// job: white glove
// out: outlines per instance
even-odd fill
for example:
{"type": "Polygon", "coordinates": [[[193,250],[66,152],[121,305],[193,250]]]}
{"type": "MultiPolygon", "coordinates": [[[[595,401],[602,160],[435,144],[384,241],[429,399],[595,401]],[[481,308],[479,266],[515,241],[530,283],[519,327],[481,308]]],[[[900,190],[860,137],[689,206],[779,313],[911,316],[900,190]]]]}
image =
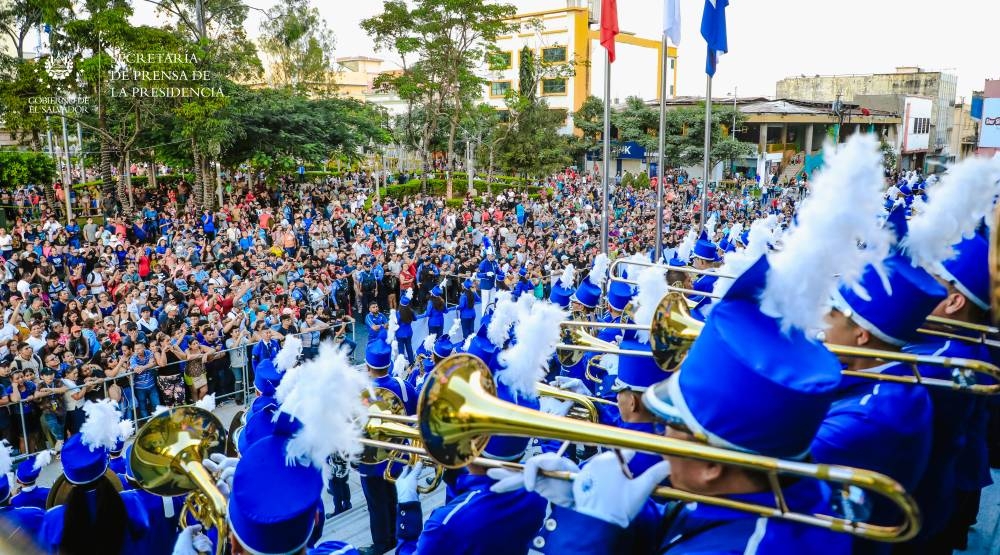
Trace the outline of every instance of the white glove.
{"type": "Polygon", "coordinates": [[[550,397],[540,397],[540,408],[541,412],[558,416],[566,416],[573,405],[572,401],[565,400],[567,401],[560,400],[550,397]]]}
{"type": "Polygon", "coordinates": [[[558,376],[553,379],[552,385],[558,388],[575,393],[589,396],[593,394],[591,392],[580,379],[563,376],[558,376]]]}
{"type": "Polygon", "coordinates": [[[489,277],[494,277],[494,272],[487,272],[486,276],[487,275],[489,277]]]}
{"type": "Polygon", "coordinates": [[[202,532],[203,527],[200,523],[186,527],[179,533],[171,555],[198,555],[202,553],[212,553],[213,547],[211,540],[202,532]]]}
{"type": "MultiPolygon", "coordinates": [[[[632,479],[626,476],[616,453],[610,451],[599,454],[591,459],[577,476],[572,485],[574,508],[577,512],[626,528],[639,512],[647,499],[658,484],[669,475],[671,465],[665,460],[654,465],[642,474],[632,479]]],[[[635,453],[627,451],[623,453],[626,463],[635,453]]]]}
{"type": "Polygon", "coordinates": [[[212,453],[209,458],[202,461],[203,466],[216,478],[216,485],[222,494],[228,498],[231,492],[234,473],[239,460],[238,458],[227,457],[220,453],[212,453]]]}
{"type": "Polygon", "coordinates": [[[419,501],[419,496],[417,489],[417,485],[420,474],[423,469],[423,462],[419,462],[412,467],[407,466],[402,472],[395,482],[395,486],[397,494],[397,504],[419,501]]]}
{"type": "Polygon", "coordinates": [[[499,481],[490,488],[493,493],[503,493],[523,488],[528,491],[534,491],[555,505],[572,508],[573,504],[572,482],[542,475],[539,471],[564,471],[575,473],[580,471],[579,467],[572,461],[555,453],[544,453],[530,458],[524,463],[524,472],[517,472],[505,469],[491,469],[487,471],[487,476],[499,481]]]}

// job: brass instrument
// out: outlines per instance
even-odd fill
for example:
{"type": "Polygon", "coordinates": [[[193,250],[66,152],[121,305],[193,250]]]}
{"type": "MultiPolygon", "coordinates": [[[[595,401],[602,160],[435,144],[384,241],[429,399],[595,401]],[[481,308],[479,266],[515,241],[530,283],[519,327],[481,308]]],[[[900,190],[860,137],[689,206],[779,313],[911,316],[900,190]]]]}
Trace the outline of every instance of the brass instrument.
{"type": "MultiPolygon", "coordinates": [[[[402,441],[408,441],[412,447],[420,447],[420,435],[413,426],[415,419],[406,415],[404,404],[395,393],[389,389],[378,387],[362,391],[362,400],[369,410],[368,419],[364,427],[364,434],[369,439],[390,444],[395,447],[376,447],[366,444],[359,460],[365,464],[377,464],[387,461],[383,477],[386,481],[395,482],[396,476],[393,472],[394,465],[415,465],[418,459],[400,448],[402,441]]],[[[435,476],[429,484],[418,486],[418,493],[429,493],[439,486],[443,477],[443,468],[435,464],[435,476]]]]}
{"type": "Polygon", "coordinates": [[[129,463],[137,482],[143,490],[159,496],[174,496],[188,494],[178,520],[184,525],[189,515],[202,524],[206,529],[216,527],[218,534],[216,554],[224,554],[228,534],[227,501],[215,484],[215,480],[201,463],[213,453],[224,453],[227,432],[217,417],[210,412],[196,407],[176,407],[153,416],[137,433],[131,453],[129,463]]]}
{"type": "Polygon", "coordinates": [[[1000,325],[1000,204],[994,207],[990,224],[989,243],[989,260],[988,264],[990,277],[990,299],[992,323],[995,325],[1000,325]]]}
{"type": "MultiPolygon", "coordinates": [[[[687,441],[546,414],[497,399],[495,385],[488,368],[477,357],[457,353],[439,363],[421,391],[418,412],[418,427],[428,455],[438,463],[449,468],[457,468],[471,463],[480,464],[479,456],[491,434],[542,438],[641,451],[670,456],[691,458],[739,467],[766,474],[775,497],[775,504],[757,504],[660,486],[654,490],[654,495],[686,502],[695,502],[811,525],[876,541],[901,542],[915,537],[920,525],[920,514],[916,503],[898,483],[887,476],[871,471],[841,466],[789,461],[719,448],[692,441],[687,441]],[[903,514],[903,522],[892,526],[870,524],[831,514],[808,514],[792,512],[787,507],[779,482],[780,475],[817,479],[846,488],[857,487],[890,500],[903,514]]],[[[568,473],[544,473],[554,478],[573,479],[568,473]]]]}
{"type": "Polygon", "coordinates": [[[647,267],[662,267],[665,271],[675,271],[691,274],[713,276],[734,279],[736,276],[725,274],[712,270],[699,270],[689,266],[671,266],[660,263],[648,262],[639,262],[623,258],[619,258],[611,262],[609,269],[609,282],[611,280],[634,284],[636,282],[617,277],[616,267],[623,264],[647,267]]]}
{"type": "Polygon", "coordinates": [[[642,351],[623,349],[612,343],[601,340],[575,328],[564,332],[563,342],[558,345],[556,353],[562,366],[571,366],[579,362],[585,352],[591,352],[620,355],[654,357],[658,366],[668,372],[677,368],[700,331],[703,324],[690,315],[686,301],[680,293],[670,292],[661,299],[654,313],[652,324],[648,327],[640,324],[618,323],[584,323],[571,320],[560,322],[563,328],[595,327],[627,330],[650,331],[650,351],[642,351]]]}
{"type": "Polygon", "coordinates": [[[599,404],[612,405],[617,406],[617,404],[602,398],[581,394],[563,389],[543,383],[539,383],[537,387],[537,391],[540,396],[548,397],[564,401],[568,401],[573,402],[574,406],[568,415],[571,418],[595,422],[599,422],[599,412],[597,406],[599,404]]]}

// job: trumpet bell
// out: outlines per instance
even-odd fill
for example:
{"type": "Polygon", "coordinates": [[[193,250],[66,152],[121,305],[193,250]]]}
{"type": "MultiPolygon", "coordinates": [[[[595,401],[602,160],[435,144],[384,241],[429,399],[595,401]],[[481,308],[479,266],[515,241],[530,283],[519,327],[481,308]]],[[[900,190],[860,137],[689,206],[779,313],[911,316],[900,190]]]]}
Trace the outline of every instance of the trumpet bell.
{"type": "Polygon", "coordinates": [[[131,453],[129,463],[136,479],[142,489],[159,496],[177,496],[199,489],[193,468],[201,468],[201,461],[208,458],[212,453],[225,453],[227,431],[215,415],[205,410],[194,407],[178,407],[160,413],[150,419],[138,432],[131,453]]]}
{"type": "MultiPolygon", "coordinates": [[[[598,339],[583,329],[579,328],[563,329],[563,334],[562,341],[566,344],[584,346],[607,351],[613,351],[617,346],[609,342],[598,339]]],[[[586,354],[586,352],[566,349],[557,349],[557,357],[561,365],[565,367],[572,367],[581,361],[586,354]]],[[[595,327],[600,327],[601,323],[594,323],[595,327]]]]}
{"type": "Polygon", "coordinates": [[[434,460],[446,468],[460,468],[472,462],[483,451],[490,437],[475,430],[481,419],[468,412],[476,399],[496,398],[496,386],[489,372],[482,370],[486,367],[477,357],[463,353],[453,355],[441,361],[427,378],[418,405],[418,422],[425,449],[434,460]]]}

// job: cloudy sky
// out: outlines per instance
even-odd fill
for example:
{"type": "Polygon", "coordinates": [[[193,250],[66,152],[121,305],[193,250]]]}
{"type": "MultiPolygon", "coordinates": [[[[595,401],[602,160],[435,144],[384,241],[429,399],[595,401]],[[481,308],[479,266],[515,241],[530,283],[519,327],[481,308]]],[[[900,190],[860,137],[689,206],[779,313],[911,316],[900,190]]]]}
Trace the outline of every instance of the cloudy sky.
{"type": "MultiPolygon", "coordinates": [[[[927,0],[839,0],[835,2],[811,0],[732,0],[727,11],[730,53],[723,57],[714,83],[714,96],[724,96],[738,86],[738,96],[774,96],[776,80],[797,75],[891,72],[897,66],[918,65],[927,70],[941,70],[959,75],[958,96],[970,97],[972,90],[981,90],[985,78],[1000,78],[995,32],[989,29],[991,22],[1000,21],[1000,2],[993,0],[954,0],[944,3],[927,0]]],[[[376,52],[371,39],[359,28],[360,21],[381,11],[382,0],[313,0],[336,37],[336,56],[371,55],[391,59],[390,53],[376,52]]],[[[705,84],[704,65],[705,45],[698,32],[704,0],[680,0],[683,24],[678,67],[678,95],[703,95],[705,84]]],[[[612,95],[619,98],[635,93],[649,98],[655,95],[655,57],[643,55],[638,49],[622,48],[613,69],[612,95]]],[[[658,38],[661,30],[662,0],[618,0],[620,29],[645,37],[658,38]]],[[[523,11],[537,11],[565,6],[566,0],[509,0],[523,11]]],[[[140,2],[137,20],[146,24],[154,21],[148,3],[140,2]]],[[[253,10],[246,26],[251,35],[257,34],[262,14],[253,10]]],[[[252,6],[266,9],[275,3],[270,0],[244,0],[252,6]]],[[[595,91],[600,95],[601,64],[595,64],[595,91]]]]}

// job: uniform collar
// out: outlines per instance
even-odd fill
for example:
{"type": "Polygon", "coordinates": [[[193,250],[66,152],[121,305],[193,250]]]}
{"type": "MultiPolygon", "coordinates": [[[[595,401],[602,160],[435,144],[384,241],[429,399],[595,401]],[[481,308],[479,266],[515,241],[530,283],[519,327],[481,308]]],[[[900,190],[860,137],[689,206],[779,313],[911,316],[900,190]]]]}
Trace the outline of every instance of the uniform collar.
{"type": "MultiPolygon", "coordinates": [[[[912,375],[912,372],[907,365],[896,362],[889,362],[881,365],[863,370],[862,373],[875,374],[881,374],[899,376],[905,376],[912,375]]],[[[843,376],[837,390],[842,391],[853,387],[860,384],[872,385],[877,382],[869,378],[854,376],[843,376]]]]}
{"type": "Polygon", "coordinates": [[[457,495],[473,491],[481,491],[489,489],[497,481],[485,475],[477,475],[466,473],[456,478],[454,490],[457,495]]]}

